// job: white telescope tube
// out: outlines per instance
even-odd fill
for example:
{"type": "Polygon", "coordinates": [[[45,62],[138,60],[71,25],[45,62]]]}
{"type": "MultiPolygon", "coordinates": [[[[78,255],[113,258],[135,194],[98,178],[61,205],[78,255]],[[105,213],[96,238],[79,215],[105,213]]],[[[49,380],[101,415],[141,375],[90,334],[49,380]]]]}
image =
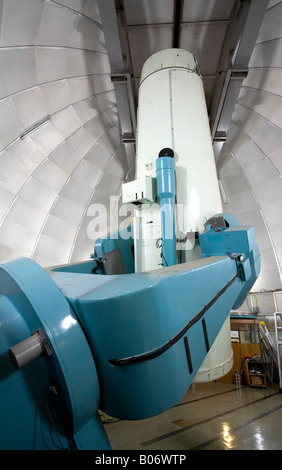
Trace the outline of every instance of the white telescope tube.
{"type": "MultiPolygon", "coordinates": [[[[180,238],[182,234],[203,233],[205,222],[211,217],[223,212],[212,145],[203,84],[195,58],[190,52],[179,49],[168,49],[159,52],[150,57],[143,66],[140,83],[137,125],[136,179],[147,177],[156,177],[156,160],[160,150],[167,147],[174,151],[176,182],[176,236],[180,238]]],[[[136,211],[138,223],[139,241],[135,246],[139,248],[135,255],[139,262],[138,271],[145,271],[160,268],[161,263],[161,250],[156,242],[157,238],[161,236],[161,224],[160,211],[157,204],[141,205],[136,211]]],[[[194,382],[209,382],[225,375],[232,368],[233,358],[230,339],[230,323],[228,317],[199,371],[194,382]]],[[[195,238],[188,236],[186,242],[178,245],[181,250],[181,263],[201,257],[200,247],[195,238]]]]}
{"type": "MultiPolygon", "coordinates": [[[[176,210],[177,214],[176,225],[177,237],[180,232],[186,233],[203,232],[204,224],[208,218],[222,212],[222,207],[216,171],[205,99],[202,80],[194,57],[190,52],[179,49],[168,49],[157,53],[150,57],[145,63],[142,70],[139,94],[137,136],[136,179],[142,178],[146,176],[156,177],[156,160],[159,152],[162,148],[169,147],[174,151],[176,178],[176,210]]],[[[160,268],[160,256],[154,241],[150,242],[148,238],[153,233],[147,233],[147,228],[148,217],[157,234],[156,226],[160,223],[157,212],[152,207],[150,217],[143,213],[144,220],[141,224],[145,235],[142,250],[142,270],[160,268]]],[[[183,245],[183,253],[182,262],[199,257],[199,252],[193,238],[188,237],[187,243],[183,245]]]]}

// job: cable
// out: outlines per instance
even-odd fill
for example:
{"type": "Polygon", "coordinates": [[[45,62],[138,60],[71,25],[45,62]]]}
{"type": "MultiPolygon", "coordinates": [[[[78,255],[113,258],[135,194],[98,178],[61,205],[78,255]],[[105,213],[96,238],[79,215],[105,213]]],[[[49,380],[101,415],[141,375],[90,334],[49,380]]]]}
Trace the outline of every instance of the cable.
{"type": "Polygon", "coordinates": [[[156,248],[161,248],[162,246],[162,238],[161,237],[157,239],[156,242],[156,248]]]}
{"type": "Polygon", "coordinates": [[[50,437],[53,444],[57,449],[64,450],[76,450],[77,448],[74,441],[73,440],[72,436],[68,436],[68,434],[66,431],[63,420],[61,415],[61,411],[57,404],[54,401],[52,396],[49,391],[46,396],[45,403],[47,411],[49,418],[49,427],[50,437]],[[50,408],[48,404],[48,398],[50,398],[52,404],[56,410],[65,430],[65,437],[68,441],[69,447],[65,447],[63,444],[58,431],[57,430],[50,408]],[[54,432],[59,442],[59,445],[55,443],[52,433],[52,429],[54,432]]]}
{"type": "MultiPolygon", "coordinates": [[[[157,239],[156,242],[156,248],[162,248],[162,239],[161,237],[157,239]]],[[[164,266],[163,262],[162,264],[164,267],[168,267],[169,266],[164,256],[163,252],[162,250],[161,256],[163,259],[166,265],[167,266],[164,266]]]]}
{"type": "Polygon", "coordinates": [[[163,266],[166,267],[168,267],[169,266],[163,254],[163,251],[161,255],[166,265],[167,266],[164,266],[164,265],[162,262],[163,266]]]}
{"type": "Polygon", "coordinates": [[[51,413],[46,399],[46,406],[49,418],[49,421],[52,426],[52,427],[50,425],[50,436],[54,446],[59,449],[63,450],[67,450],[63,445],[63,444],[56,429],[51,413]],[[54,442],[53,437],[51,431],[52,428],[53,428],[54,431],[56,435],[61,447],[60,447],[54,442]]]}
{"type": "Polygon", "coordinates": [[[153,359],[159,356],[169,349],[182,338],[189,329],[201,319],[206,312],[218,299],[234,282],[240,275],[239,269],[236,274],[211,300],[205,307],[188,322],[180,332],[171,339],[167,341],[164,345],[152,351],[144,353],[139,355],[126,358],[109,360],[109,364],[116,366],[123,366],[135,363],[142,362],[153,359]]]}

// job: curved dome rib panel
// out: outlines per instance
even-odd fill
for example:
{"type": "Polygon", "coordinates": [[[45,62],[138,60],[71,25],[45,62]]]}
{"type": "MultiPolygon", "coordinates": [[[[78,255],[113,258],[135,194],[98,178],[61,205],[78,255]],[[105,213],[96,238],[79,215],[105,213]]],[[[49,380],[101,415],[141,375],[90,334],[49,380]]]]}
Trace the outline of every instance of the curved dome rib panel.
{"type": "Polygon", "coordinates": [[[262,264],[261,274],[253,290],[270,290],[281,289],[282,279],[282,163],[281,155],[282,143],[282,30],[281,20],[282,14],[282,2],[271,0],[268,7],[249,65],[250,69],[249,73],[243,84],[227,135],[227,141],[224,145],[218,161],[218,172],[227,200],[226,209],[237,214],[242,223],[254,225],[257,239],[261,254],[262,264]]]}
{"type": "Polygon", "coordinates": [[[21,256],[31,257],[44,266],[58,264],[87,259],[93,250],[93,241],[100,234],[90,229],[93,203],[102,203],[106,210],[98,228],[106,232],[111,221],[110,206],[110,196],[117,196],[114,200],[116,211],[121,183],[126,177],[128,169],[120,135],[115,96],[110,76],[110,70],[101,22],[96,2],[92,0],[27,0],[23,2],[16,0],[3,0],[1,4],[0,61],[0,260],[21,256]]]}
{"type": "MultiPolygon", "coordinates": [[[[0,260],[21,256],[32,257],[43,266],[87,259],[92,251],[98,228],[104,233],[115,226],[121,184],[129,170],[121,138],[115,95],[110,75],[110,69],[101,22],[96,0],[2,0],[0,4],[1,13],[0,48],[0,260]],[[97,223],[97,207],[103,208],[97,223]]],[[[257,290],[281,288],[282,270],[282,223],[281,218],[282,196],[282,165],[281,161],[282,129],[281,111],[282,101],[282,28],[281,23],[282,1],[271,0],[250,62],[250,70],[244,82],[230,126],[227,139],[218,161],[218,172],[227,201],[225,209],[235,213],[243,223],[254,225],[262,257],[262,272],[255,286],[257,290]]]]}

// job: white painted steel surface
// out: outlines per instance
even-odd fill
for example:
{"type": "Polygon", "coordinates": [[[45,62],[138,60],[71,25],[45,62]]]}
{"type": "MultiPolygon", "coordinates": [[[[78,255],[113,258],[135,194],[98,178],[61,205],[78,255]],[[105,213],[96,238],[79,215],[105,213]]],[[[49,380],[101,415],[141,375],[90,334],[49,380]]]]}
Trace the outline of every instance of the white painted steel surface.
{"type": "MultiPolygon", "coordinates": [[[[156,160],[161,149],[168,147],[174,149],[177,200],[176,219],[177,237],[182,232],[203,232],[205,223],[210,217],[222,212],[222,208],[213,152],[202,81],[195,58],[190,52],[177,49],[168,49],[153,55],[145,63],[142,71],[139,97],[136,173],[137,178],[156,175],[156,160]]],[[[142,271],[158,268],[161,262],[159,245],[157,241],[161,236],[159,207],[155,204],[149,206],[142,206],[137,210],[138,226],[141,231],[141,240],[135,246],[138,250],[136,257],[139,263],[137,270],[142,271]]],[[[230,370],[233,360],[230,338],[229,316],[194,380],[200,382],[207,382],[223,376],[230,370]]],[[[182,255],[181,262],[187,261],[200,256],[200,248],[193,239],[185,243],[185,251],[182,255]]]]}
{"type": "MultiPolygon", "coordinates": [[[[136,178],[141,178],[145,176],[155,176],[156,172],[155,162],[161,149],[167,147],[173,148],[175,155],[176,185],[177,197],[176,222],[177,234],[191,232],[203,232],[205,222],[212,216],[222,211],[221,202],[216,171],[202,81],[194,56],[190,52],[177,49],[168,49],[159,52],[150,57],[145,63],[142,71],[139,95],[136,171],[136,178]]],[[[144,252],[142,270],[158,268],[161,262],[160,251],[156,246],[156,237],[161,235],[157,229],[154,239],[145,239],[143,246],[144,252]],[[150,257],[145,253],[148,249],[150,257]]],[[[193,238],[185,244],[181,261],[192,259],[198,256],[198,250],[193,238]]],[[[159,224],[157,210],[150,208],[150,220],[146,220],[142,226],[144,232],[147,223],[153,220],[150,229],[150,238],[154,227],[159,224]]]]}
{"type": "Polygon", "coordinates": [[[232,367],[233,363],[233,351],[231,346],[230,329],[230,316],[228,315],[216,339],[208,353],[198,372],[193,381],[193,383],[204,383],[213,381],[218,379],[224,376],[229,372],[232,367]]]}
{"type": "Polygon", "coordinates": [[[22,256],[30,257],[43,266],[61,264],[88,259],[95,240],[98,236],[107,232],[114,217],[110,214],[110,196],[118,196],[122,182],[126,177],[128,168],[120,135],[115,94],[110,76],[110,68],[98,6],[96,0],[25,0],[2,0],[0,10],[0,233],[0,260],[22,256]],[[95,221],[95,207],[97,203],[102,203],[108,212],[98,220],[104,228],[101,234],[89,229],[95,221]],[[36,129],[22,140],[20,136],[32,126],[36,129]],[[43,126],[36,127],[39,122],[49,117],[43,126]]]}
{"type": "MultiPolygon", "coordinates": [[[[120,185],[127,173],[127,165],[120,139],[119,125],[100,15],[96,0],[1,0],[0,51],[0,145],[0,260],[20,256],[31,257],[44,266],[87,259],[93,247],[93,241],[86,233],[94,216],[94,202],[109,206],[109,193],[118,194],[120,185]],[[22,140],[18,137],[26,128],[49,115],[52,120],[28,138],[22,140]],[[93,185],[88,184],[89,173],[87,167],[92,169],[93,185]],[[70,231],[69,236],[61,231],[61,226],[70,231]],[[55,225],[55,216],[61,221],[55,225]]],[[[281,25],[282,1],[271,0],[249,66],[249,73],[244,82],[238,102],[217,167],[227,199],[224,209],[234,213],[242,223],[254,225],[262,260],[262,269],[254,290],[281,289],[282,271],[282,224],[281,220],[282,188],[282,163],[281,157],[282,131],[281,114],[282,92],[281,25]]],[[[198,59],[209,103],[218,63],[218,55],[224,45],[223,38],[232,9],[232,0],[191,1],[185,0],[183,6],[183,26],[180,46],[194,51],[198,59]]],[[[130,43],[133,47],[132,62],[135,79],[138,84],[141,68],[148,54],[171,46],[173,35],[173,3],[169,0],[136,0],[124,0],[130,43]]],[[[273,312],[271,302],[267,303],[269,313],[273,312]]],[[[105,234],[108,229],[108,221],[105,217],[105,234]]],[[[260,301],[258,306],[266,308],[265,302],[260,301]]]]}

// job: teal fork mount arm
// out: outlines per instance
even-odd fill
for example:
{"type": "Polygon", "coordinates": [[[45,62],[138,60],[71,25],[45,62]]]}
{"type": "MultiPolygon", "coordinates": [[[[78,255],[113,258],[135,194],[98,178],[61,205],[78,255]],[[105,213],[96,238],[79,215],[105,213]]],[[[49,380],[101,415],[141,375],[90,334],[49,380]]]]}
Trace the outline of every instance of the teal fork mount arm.
{"type": "Polygon", "coordinates": [[[233,309],[239,308],[254,284],[260,272],[261,266],[260,253],[255,238],[254,226],[242,226],[235,216],[230,213],[225,213],[216,215],[208,221],[205,232],[199,236],[202,254],[203,257],[228,255],[231,259],[236,260],[242,279],[244,283],[232,308],[233,309]]]}
{"type": "Polygon", "coordinates": [[[85,332],[94,357],[102,392],[101,397],[101,408],[112,416],[123,419],[142,419],[163,412],[181,399],[189,387],[232,308],[244,300],[247,290],[251,288],[259,273],[259,256],[251,227],[241,227],[231,230],[231,225],[227,222],[228,227],[218,231],[208,227],[206,232],[214,237],[210,240],[202,239],[204,258],[144,273],[94,277],[87,275],[82,278],[74,273],[67,276],[57,273],[54,279],[72,306],[85,332]],[[221,244],[221,253],[213,254],[221,244]],[[226,230],[226,244],[223,234],[226,230]],[[228,254],[223,252],[228,248],[228,254]]]}
{"type": "Polygon", "coordinates": [[[175,404],[184,396],[232,308],[242,302],[259,274],[259,255],[251,227],[241,227],[225,216],[227,223],[219,229],[209,225],[200,240],[203,255],[201,259],[148,272],[117,275],[99,275],[78,266],[68,270],[59,268],[44,270],[31,260],[22,259],[2,264],[0,268],[0,349],[1,371],[0,387],[1,439],[1,449],[45,449],[66,448],[89,449],[109,449],[110,445],[98,414],[99,408],[113,417],[124,419],[142,419],[161,413],[175,404]],[[22,340],[28,354],[23,367],[15,367],[11,359],[11,351],[17,356],[22,340]],[[24,341],[34,335],[36,354],[31,353],[33,341],[24,341]]]}

